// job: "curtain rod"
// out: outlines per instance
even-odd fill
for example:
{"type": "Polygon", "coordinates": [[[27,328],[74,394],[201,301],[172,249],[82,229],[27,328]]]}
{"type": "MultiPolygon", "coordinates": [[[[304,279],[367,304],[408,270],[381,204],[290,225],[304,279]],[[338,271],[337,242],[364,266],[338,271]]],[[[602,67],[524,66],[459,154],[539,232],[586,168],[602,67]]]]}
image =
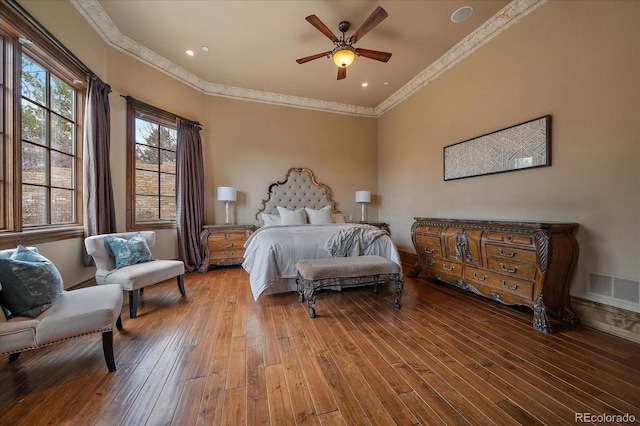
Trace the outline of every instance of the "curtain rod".
{"type": "Polygon", "coordinates": [[[86,73],[96,75],[90,69],[58,40],[32,16],[21,6],[14,0],[6,0],[8,4],[9,4],[29,22],[33,26],[38,30],[50,41],[74,62],[86,73]]]}
{"type": "Polygon", "coordinates": [[[128,101],[126,102],[135,102],[145,107],[162,113],[169,114],[175,117],[189,122],[199,126],[203,125],[197,121],[192,120],[164,110],[155,106],[149,104],[136,99],[130,96],[126,95],[119,95],[128,101]]]}

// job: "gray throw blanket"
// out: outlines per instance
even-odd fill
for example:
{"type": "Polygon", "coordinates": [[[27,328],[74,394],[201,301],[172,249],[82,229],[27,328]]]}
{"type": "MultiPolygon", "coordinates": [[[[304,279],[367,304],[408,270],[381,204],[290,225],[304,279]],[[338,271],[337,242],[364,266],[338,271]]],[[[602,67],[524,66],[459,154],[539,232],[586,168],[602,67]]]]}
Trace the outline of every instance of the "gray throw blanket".
{"type": "Polygon", "coordinates": [[[363,254],[366,249],[379,237],[383,235],[388,235],[386,231],[370,225],[360,225],[343,229],[333,234],[323,248],[333,257],[359,256],[363,254]]]}

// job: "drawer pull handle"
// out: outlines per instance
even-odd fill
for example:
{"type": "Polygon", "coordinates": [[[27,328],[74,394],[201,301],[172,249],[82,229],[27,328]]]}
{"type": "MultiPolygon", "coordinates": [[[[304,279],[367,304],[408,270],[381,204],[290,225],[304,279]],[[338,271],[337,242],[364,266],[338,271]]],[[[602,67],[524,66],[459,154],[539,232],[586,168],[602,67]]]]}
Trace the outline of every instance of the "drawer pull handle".
{"type": "Polygon", "coordinates": [[[452,266],[449,268],[446,266],[447,265],[443,263],[443,269],[445,269],[447,271],[452,271],[456,268],[453,266],[452,266]]]}
{"type": "Polygon", "coordinates": [[[519,284],[516,283],[515,285],[511,286],[507,284],[504,280],[501,280],[502,285],[506,288],[510,290],[517,290],[519,288],[519,284]]]}
{"type": "Polygon", "coordinates": [[[435,261],[431,261],[429,262],[425,262],[426,264],[426,266],[433,266],[435,263],[435,261]]]}
{"type": "Polygon", "coordinates": [[[428,250],[425,248],[425,253],[428,254],[432,254],[434,253],[434,249],[428,250]]]}
{"type": "Polygon", "coordinates": [[[226,235],[225,233],[225,238],[231,238],[232,234],[228,233],[226,235]]]}
{"type": "MultiPolygon", "coordinates": [[[[485,281],[487,279],[487,275],[485,275],[481,277],[476,274],[476,272],[474,272],[473,275],[474,278],[480,281],[485,281]]],[[[504,284],[504,281],[503,282],[504,284]]]]}
{"type": "Polygon", "coordinates": [[[223,248],[229,248],[233,247],[233,243],[226,244],[224,243],[222,244],[223,248]]]}
{"type": "Polygon", "coordinates": [[[511,273],[516,273],[518,270],[518,266],[516,266],[512,269],[509,269],[505,267],[503,263],[500,263],[500,266],[503,271],[511,273]]]}
{"type": "Polygon", "coordinates": [[[515,251],[510,254],[509,253],[505,253],[501,247],[499,250],[499,254],[505,257],[511,258],[515,257],[516,253],[515,251]]]}
{"type": "Polygon", "coordinates": [[[233,257],[234,253],[235,252],[223,252],[223,254],[222,252],[223,256],[229,257],[233,257]]]}

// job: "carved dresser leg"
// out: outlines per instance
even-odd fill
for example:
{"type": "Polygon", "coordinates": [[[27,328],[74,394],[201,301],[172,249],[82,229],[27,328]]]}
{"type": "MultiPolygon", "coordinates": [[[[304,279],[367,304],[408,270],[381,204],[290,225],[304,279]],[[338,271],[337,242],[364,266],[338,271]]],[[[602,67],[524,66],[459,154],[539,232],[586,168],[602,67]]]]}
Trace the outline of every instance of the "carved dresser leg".
{"type": "Polygon", "coordinates": [[[533,326],[535,330],[545,333],[549,334],[553,333],[553,328],[551,324],[550,320],[544,300],[543,294],[541,292],[534,303],[534,317],[533,326]]]}

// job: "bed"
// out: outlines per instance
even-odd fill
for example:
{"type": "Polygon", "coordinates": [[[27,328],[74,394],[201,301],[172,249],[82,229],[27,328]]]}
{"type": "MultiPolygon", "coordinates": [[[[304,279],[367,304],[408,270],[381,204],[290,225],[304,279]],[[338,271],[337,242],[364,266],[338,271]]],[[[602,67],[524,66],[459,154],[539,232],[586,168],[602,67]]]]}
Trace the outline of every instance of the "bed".
{"type": "Polygon", "coordinates": [[[242,267],[249,273],[252,292],[256,301],[262,294],[275,294],[297,290],[296,278],[297,272],[296,264],[299,260],[346,256],[375,255],[381,256],[401,265],[399,254],[395,245],[386,231],[367,224],[346,223],[344,214],[338,211],[332,198],[331,189],[326,185],[318,183],[311,170],[304,168],[291,168],[287,173],[284,180],[271,184],[268,188],[268,194],[256,216],[256,225],[258,229],[250,236],[245,245],[245,258],[242,267]]]}

